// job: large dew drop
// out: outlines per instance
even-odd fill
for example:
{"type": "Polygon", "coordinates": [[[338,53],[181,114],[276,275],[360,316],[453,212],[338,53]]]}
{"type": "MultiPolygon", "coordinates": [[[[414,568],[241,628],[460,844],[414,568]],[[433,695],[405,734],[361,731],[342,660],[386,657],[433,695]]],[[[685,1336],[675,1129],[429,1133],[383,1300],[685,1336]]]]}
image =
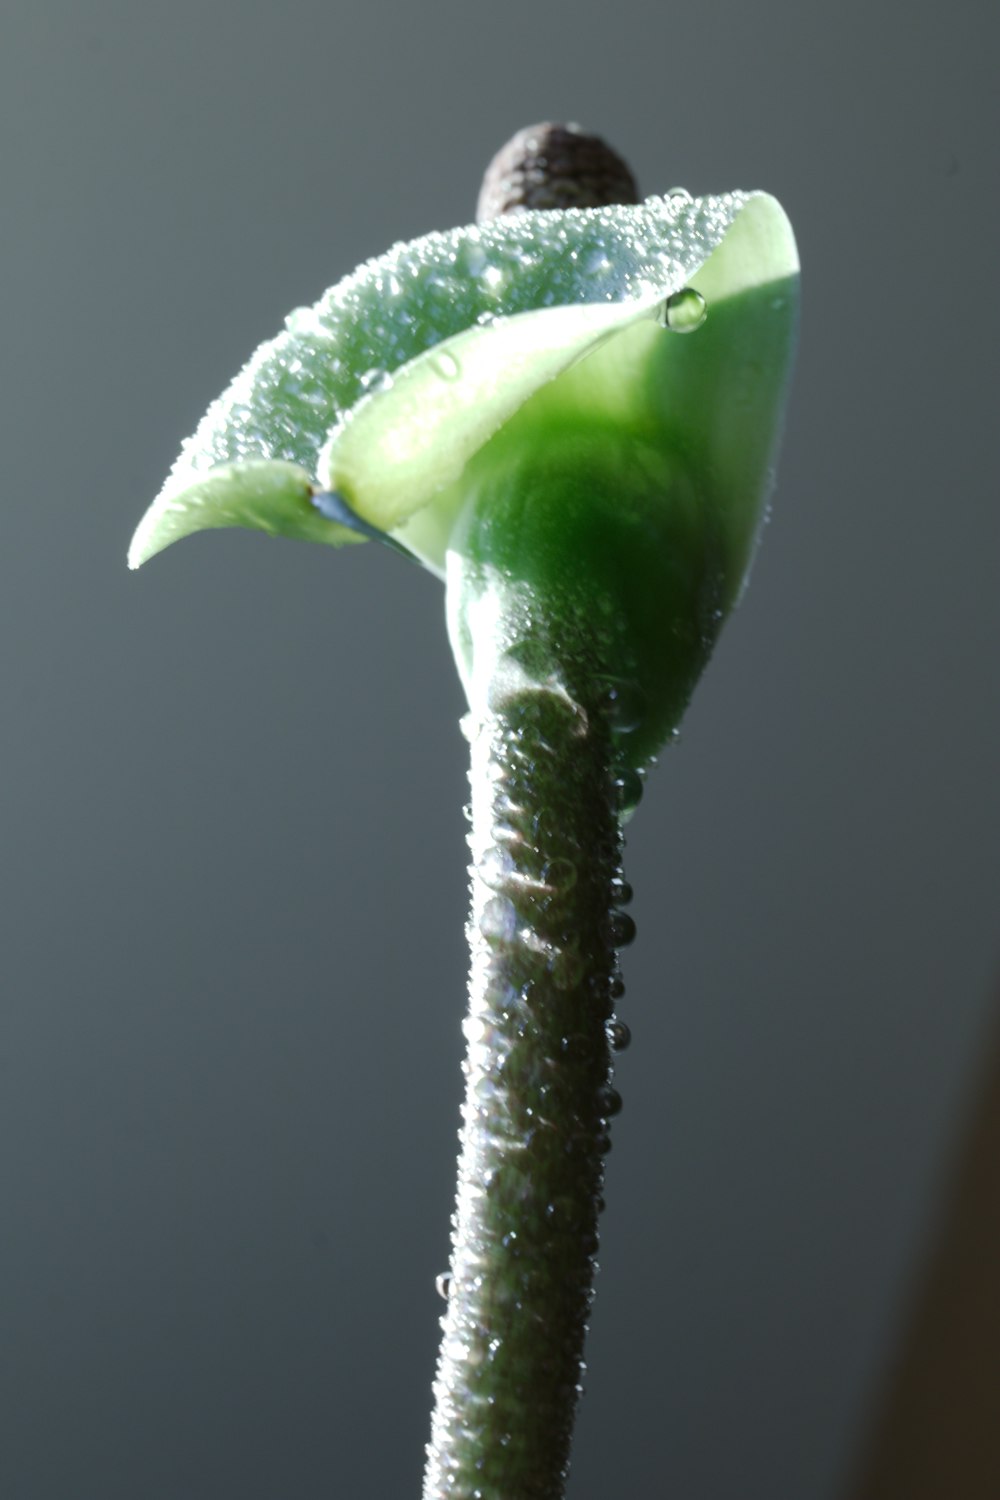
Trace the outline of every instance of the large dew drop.
{"type": "Polygon", "coordinates": [[[686,287],[667,298],[662,307],[659,317],[662,326],[673,332],[682,333],[691,333],[703,324],[707,316],[707,304],[702,294],[692,287],[686,287]]]}

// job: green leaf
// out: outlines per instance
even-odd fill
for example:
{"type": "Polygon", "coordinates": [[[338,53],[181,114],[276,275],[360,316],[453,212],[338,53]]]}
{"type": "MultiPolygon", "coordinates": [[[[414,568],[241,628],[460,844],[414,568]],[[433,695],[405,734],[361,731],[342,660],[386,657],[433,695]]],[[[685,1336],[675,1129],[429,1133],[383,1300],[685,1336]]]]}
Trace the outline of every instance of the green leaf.
{"type": "MultiPolygon", "coordinates": [[[[283,334],[261,347],[186,443],[163,490],[141,524],[129,556],[133,567],[178,538],[205,527],[235,525],[339,544],[359,537],[314,512],[308,500],[313,483],[340,489],[364,521],[395,533],[431,567],[441,572],[463,466],[515,413],[551,382],[562,383],[584,359],[573,389],[630,419],[635,402],[669,416],[652,387],[675,390],[679,380],[661,346],[666,335],[652,320],[667,298],[692,283],[717,304],[793,276],[797,268],[791,231],[779,206],[769,197],[736,193],[697,201],[676,194],[634,207],[522,214],[413,241],[361,267],[309,308],[292,313],[283,334]],[[634,329],[646,336],[628,339],[586,395],[592,357],[634,329]]],[[[765,383],[781,391],[787,358],[779,369],[768,366],[765,383]]],[[[671,334],[669,344],[687,344],[689,338],[671,334]]]]}
{"type": "Polygon", "coordinates": [[[338,545],[361,540],[356,533],[323,519],[311,503],[315,488],[307,471],[285,461],[250,460],[242,463],[219,465],[187,485],[167,486],[139,524],[129,549],[128,566],[135,568],[177,540],[202,529],[244,527],[286,536],[338,545]]]}

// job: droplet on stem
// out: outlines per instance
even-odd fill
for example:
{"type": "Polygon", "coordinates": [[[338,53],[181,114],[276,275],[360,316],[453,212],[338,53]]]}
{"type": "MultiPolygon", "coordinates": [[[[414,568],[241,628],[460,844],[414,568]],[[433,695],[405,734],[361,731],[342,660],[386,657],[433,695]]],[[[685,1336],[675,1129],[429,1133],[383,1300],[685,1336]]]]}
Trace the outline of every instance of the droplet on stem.
{"type": "Polygon", "coordinates": [[[609,677],[601,680],[605,711],[611,731],[620,734],[634,733],[641,723],[646,711],[646,696],[640,685],[629,679],[609,677]]]}
{"type": "Polygon", "coordinates": [[[575,885],[577,878],[577,866],[570,860],[563,857],[557,857],[546,863],[541,874],[545,883],[554,893],[565,894],[575,885]]]}
{"type": "Polygon", "coordinates": [[[607,928],[610,941],[617,947],[627,946],[634,941],[636,934],[636,925],[634,920],[626,911],[612,910],[609,914],[607,921],[607,928]]]}
{"type": "Polygon", "coordinates": [[[623,1104],[622,1098],[618,1091],[610,1086],[601,1091],[599,1104],[603,1118],[607,1120],[612,1118],[621,1112],[623,1104]]]}
{"type": "Polygon", "coordinates": [[[498,944],[512,941],[517,929],[517,916],[512,901],[503,897],[494,897],[485,904],[481,914],[479,923],[480,931],[487,940],[498,944]]]}
{"type": "Polygon", "coordinates": [[[615,776],[614,783],[618,800],[619,810],[623,818],[627,818],[634,812],[642,797],[643,791],[643,781],[640,773],[633,769],[626,769],[621,771],[615,776]]]}
{"type": "Polygon", "coordinates": [[[500,846],[492,845],[485,850],[476,868],[480,879],[491,889],[500,889],[512,879],[516,873],[515,862],[509,850],[500,846]]]}
{"type": "Polygon", "coordinates": [[[620,1052],[626,1050],[631,1041],[631,1031],[626,1023],[617,1018],[613,1018],[608,1024],[607,1030],[610,1044],[613,1050],[620,1052]]]}

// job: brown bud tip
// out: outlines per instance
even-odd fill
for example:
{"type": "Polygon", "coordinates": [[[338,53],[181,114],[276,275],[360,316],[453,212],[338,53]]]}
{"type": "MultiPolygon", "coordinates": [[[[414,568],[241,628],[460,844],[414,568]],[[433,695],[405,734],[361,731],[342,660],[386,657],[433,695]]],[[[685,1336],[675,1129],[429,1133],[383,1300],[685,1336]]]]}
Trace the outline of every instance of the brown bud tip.
{"type": "Polygon", "coordinates": [[[501,215],[537,209],[591,208],[613,204],[630,204],[639,202],[638,187],[628,166],[604,141],[573,124],[542,123],[518,131],[497,153],[486,170],[477,205],[477,221],[481,223],[501,215]]]}

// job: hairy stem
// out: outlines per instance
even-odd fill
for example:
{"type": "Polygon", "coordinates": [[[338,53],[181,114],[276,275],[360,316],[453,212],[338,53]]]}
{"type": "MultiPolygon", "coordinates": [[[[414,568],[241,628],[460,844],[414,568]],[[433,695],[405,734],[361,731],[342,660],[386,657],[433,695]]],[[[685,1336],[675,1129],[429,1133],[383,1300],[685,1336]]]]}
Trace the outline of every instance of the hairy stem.
{"type": "Polygon", "coordinates": [[[612,998],[619,992],[617,945],[632,936],[631,920],[613,908],[621,893],[620,782],[616,782],[606,686],[570,692],[565,674],[525,672],[508,651],[497,659],[478,722],[472,724],[472,889],[470,1001],[467,1019],[466,1089],[448,1295],[435,1388],[436,1401],[424,1495],[429,1500],[554,1500],[563,1494],[596,1264],[597,1226],[609,1119],[621,1105],[610,1085],[612,998]]]}

